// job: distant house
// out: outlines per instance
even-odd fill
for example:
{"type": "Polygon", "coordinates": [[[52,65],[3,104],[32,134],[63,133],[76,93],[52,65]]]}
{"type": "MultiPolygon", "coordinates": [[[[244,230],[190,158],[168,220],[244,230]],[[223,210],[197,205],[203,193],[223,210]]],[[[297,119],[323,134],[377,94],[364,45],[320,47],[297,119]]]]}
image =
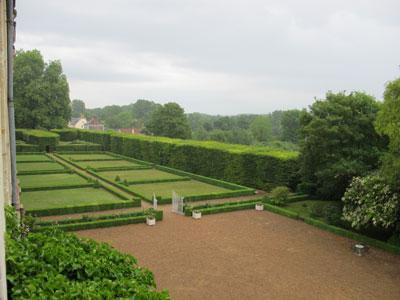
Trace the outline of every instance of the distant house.
{"type": "Polygon", "coordinates": [[[84,129],[86,124],[88,123],[87,119],[82,117],[78,117],[80,118],[71,118],[70,123],[69,121],[68,127],[73,128],[80,129],[84,129]]]}
{"type": "Polygon", "coordinates": [[[137,128],[121,128],[117,131],[122,133],[137,134],[142,134],[142,133],[141,129],[137,128]]]}
{"type": "Polygon", "coordinates": [[[97,117],[93,117],[84,125],[84,129],[95,130],[105,131],[104,130],[104,123],[103,123],[96,118],[97,117]]]}

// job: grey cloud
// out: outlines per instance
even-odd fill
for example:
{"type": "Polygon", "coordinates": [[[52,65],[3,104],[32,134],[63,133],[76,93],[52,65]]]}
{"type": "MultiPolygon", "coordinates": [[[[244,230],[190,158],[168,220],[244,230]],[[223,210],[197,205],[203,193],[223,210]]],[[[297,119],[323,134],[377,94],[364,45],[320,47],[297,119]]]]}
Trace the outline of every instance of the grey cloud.
{"type": "Polygon", "coordinates": [[[328,90],[347,90],[360,89],[381,97],[385,82],[399,75],[398,69],[400,46],[400,19],[397,15],[400,5],[399,1],[343,1],[317,1],[213,0],[195,1],[191,0],[84,1],[58,1],[42,0],[39,7],[36,1],[18,1],[18,29],[21,38],[16,43],[25,48],[37,47],[47,56],[61,59],[70,81],[73,96],[83,98],[79,93],[91,99],[97,98],[96,103],[125,103],[136,98],[177,99],[187,110],[217,113],[266,112],[274,109],[306,106],[312,102],[314,96],[320,97],[328,90]],[[119,82],[118,98],[111,99],[90,90],[88,82],[98,82],[112,94],[119,82]],[[78,88],[73,86],[75,82],[81,82],[78,88]],[[84,53],[79,57],[79,49],[84,53]],[[97,59],[88,59],[92,55],[97,59]]]}

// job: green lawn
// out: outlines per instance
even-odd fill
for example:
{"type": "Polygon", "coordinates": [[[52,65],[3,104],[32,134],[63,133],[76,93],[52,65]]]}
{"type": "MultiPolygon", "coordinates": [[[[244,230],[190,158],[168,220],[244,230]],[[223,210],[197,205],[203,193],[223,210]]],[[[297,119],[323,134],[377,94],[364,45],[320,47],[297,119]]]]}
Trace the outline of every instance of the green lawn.
{"type": "Polygon", "coordinates": [[[22,162],[31,161],[40,162],[51,161],[51,159],[45,155],[41,154],[27,154],[25,155],[21,154],[17,154],[16,157],[17,162],[22,162]]]}
{"type": "Polygon", "coordinates": [[[290,203],[286,206],[284,208],[298,213],[300,216],[305,217],[310,217],[311,209],[314,204],[320,204],[324,205],[333,204],[339,203],[336,201],[316,200],[304,200],[306,201],[301,201],[290,203]]]}
{"type": "Polygon", "coordinates": [[[17,171],[40,171],[57,170],[61,170],[65,168],[61,165],[55,162],[41,162],[27,163],[23,163],[23,162],[17,164],[17,171]]]}
{"type": "Polygon", "coordinates": [[[149,180],[149,181],[159,179],[179,179],[183,177],[155,169],[145,169],[143,170],[131,170],[111,171],[107,171],[99,172],[98,175],[110,180],[114,181],[117,175],[120,177],[121,181],[126,180],[130,182],[149,180]]]}
{"type": "Polygon", "coordinates": [[[21,195],[21,201],[27,211],[32,210],[46,209],[81,206],[102,204],[119,203],[125,200],[123,200],[101,188],[78,188],[76,189],[68,189],[44,191],[24,192],[21,195]]]}
{"type": "Polygon", "coordinates": [[[83,161],[76,163],[80,166],[84,168],[89,167],[96,169],[97,168],[104,168],[123,167],[132,167],[143,166],[129,161],[123,160],[115,160],[113,161],[83,161]]]}
{"type": "Polygon", "coordinates": [[[172,182],[133,185],[129,186],[129,189],[140,194],[149,199],[151,199],[154,193],[158,196],[165,198],[172,198],[172,191],[174,191],[181,196],[187,196],[202,195],[214,193],[221,193],[233,191],[228,189],[193,180],[188,181],[172,182]]]}
{"type": "Polygon", "coordinates": [[[74,174],[64,173],[59,174],[51,174],[29,175],[21,175],[17,177],[20,181],[21,188],[49,187],[60,186],[66,186],[83,184],[88,183],[87,180],[78,175],[74,174]]]}
{"type": "Polygon", "coordinates": [[[81,161],[88,160],[97,160],[95,159],[105,160],[109,159],[110,160],[115,160],[116,158],[116,157],[106,154],[61,154],[60,156],[67,159],[70,159],[78,161],[81,160],[81,161]]]}

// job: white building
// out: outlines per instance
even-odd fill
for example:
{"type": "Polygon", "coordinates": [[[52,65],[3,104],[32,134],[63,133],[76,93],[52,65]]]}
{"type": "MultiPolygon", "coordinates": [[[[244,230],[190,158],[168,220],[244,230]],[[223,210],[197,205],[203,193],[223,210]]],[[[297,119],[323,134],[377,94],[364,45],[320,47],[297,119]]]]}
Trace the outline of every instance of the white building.
{"type": "Polygon", "coordinates": [[[83,117],[78,117],[80,118],[71,118],[70,123],[69,121],[68,126],[69,128],[84,129],[87,123],[88,123],[87,119],[83,117]]]}

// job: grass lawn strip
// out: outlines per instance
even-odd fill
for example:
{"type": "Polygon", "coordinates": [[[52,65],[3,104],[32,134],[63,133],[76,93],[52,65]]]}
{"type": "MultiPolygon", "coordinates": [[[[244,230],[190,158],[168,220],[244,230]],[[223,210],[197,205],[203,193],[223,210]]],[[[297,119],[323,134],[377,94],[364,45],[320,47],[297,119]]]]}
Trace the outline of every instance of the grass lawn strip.
{"type": "Polygon", "coordinates": [[[339,202],[335,201],[317,200],[307,200],[303,201],[300,201],[287,204],[284,208],[295,212],[299,214],[300,217],[305,218],[311,217],[310,215],[312,206],[316,204],[327,205],[332,204],[336,204],[339,202]]]}
{"type": "Polygon", "coordinates": [[[184,178],[184,177],[165,172],[154,169],[146,169],[142,170],[132,170],[110,171],[104,171],[98,173],[100,176],[113,181],[115,180],[116,176],[120,177],[121,181],[127,180],[130,183],[146,181],[146,180],[150,181],[160,179],[160,180],[165,179],[180,179],[184,178]]]}
{"type": "Polygon", "coordinates": [[[106,168],[127,167],[141,167],[143,166],[132,162],[131,162],[124,160],[113,160],[111,161],[84,161],[76,162],[76,164],[84,168],[90,167],[91,168],[95,169],[106,168]]]}
{"type": "Polygon", "coordinates": [[[41,154],[29,154],[23,155],[25,154],[17,154],[16,157],[17,163],[26,162],[51,162],[51,159],[45,155],[41,154]]]}
{"type": "Polygon", "coordinates": [[[92,161],[96,160],[100,161],[105,160],[105,161],[110,160],[119,160],[121,159],[107,154],[95,153],[93,154],[60,154],[60,156],[66,159],[74,161],[92,161]]]}
{"type": "Polygon", "coordinates": [[[216,186],[193,180],[189,181],[171,182],[164,183],[144,184],[140,184],[129,186],[128,188],[133,191],[143,196],[148,199],[151,199],[154,192],[157,196],[161,196],[163,198],[171,198],[173,191],[184,197],[191,196],[207,194],[233,192],[230,190],[216,186]]]}
{"type": "Polygon", "coordinates": [[[59,170],[63,170],[64,168],[63,166],[55,162],[34,162],[36,163],[29,162],[31,163],[18,163],[17,166],[17,171],[19,172],[32,171],[48,171],[59,170]]]}
{"type": "Polygon", "coordinates": [[[123,202],[127,202],[113,194],[108,192],[104,189],[100,188],[78,188],[76,189],[55,190],[43,191],[25,192],[21,194],[21,201],[27,211],[32,210],[42,210],[56,208],[72,207],[105,204],[109,204],[123,202]]]}
{"type": "Polygon", "coordinates": [[[18,176],[20,181],[20,185],[22,189],[37,188],[44,187],[42,188],[51,187],[59,187],[68,186],[88,184],[87,180],[80,176],[75,174],[65,173],[61,173],[59,174],[49,174],[27,175],[22,175],[18,176]]]}

